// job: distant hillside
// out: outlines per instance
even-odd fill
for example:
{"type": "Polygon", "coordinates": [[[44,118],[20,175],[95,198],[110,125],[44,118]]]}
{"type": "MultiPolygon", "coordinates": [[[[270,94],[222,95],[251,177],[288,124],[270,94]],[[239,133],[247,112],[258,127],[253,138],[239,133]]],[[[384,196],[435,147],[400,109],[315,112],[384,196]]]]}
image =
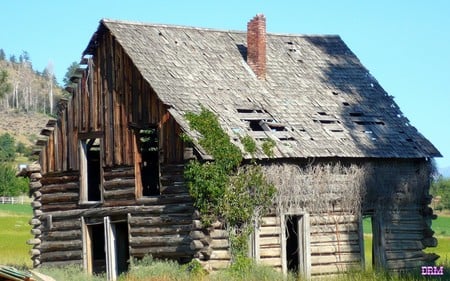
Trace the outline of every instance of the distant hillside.
{"type": "Polygon", "coordinates": [[[14,137],[16,141],[16,143],[21,142],[28,146],[34,144],[37,138],[40,134],[41,129],[43,129],[51,117],[47,115],[39,113],[30,112],[30,113],[21,112],[14,110],[10,110],[0,109],[0,134],[8,133],[14,137]]]}

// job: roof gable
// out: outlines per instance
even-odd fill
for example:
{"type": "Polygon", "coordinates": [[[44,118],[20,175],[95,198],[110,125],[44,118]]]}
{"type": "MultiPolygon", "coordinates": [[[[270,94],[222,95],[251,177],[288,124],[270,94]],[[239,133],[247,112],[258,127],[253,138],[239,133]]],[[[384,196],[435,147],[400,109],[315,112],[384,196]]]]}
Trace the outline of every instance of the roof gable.
{"type": "MultiPolygon", "coordinates": [[[[266,80],[258,80],[246,62],[246,32],[228,31],[103,20],[98,30],[107,29],[123,47],[141,73],[186,132],[194,135],[183,116],[188,111],[198,112],[201,105],[216,113],[221,124],[239,147],[239,136],[251,135],[258,143],[270,138],[276,142],[275,157],[355,157],[416,158],[441,156],[435,147],[410,125],[394,101],[364,67],[358,59],[338,36],[316,36],[267,34],[267,71],[266,80]]],[[[94,44],[92,40],[85,53],[89,53],[94,44]]]]}

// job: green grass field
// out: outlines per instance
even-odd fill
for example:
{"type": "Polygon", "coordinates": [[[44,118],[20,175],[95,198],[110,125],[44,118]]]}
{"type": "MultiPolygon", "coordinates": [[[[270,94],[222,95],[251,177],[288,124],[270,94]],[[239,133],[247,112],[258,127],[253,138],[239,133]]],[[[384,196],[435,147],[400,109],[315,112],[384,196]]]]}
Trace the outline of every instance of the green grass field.
{"type": "Polygon", "coordinates": [[[0,206],[0,264],[6,265],[10,265],[18,267],[31,267],[32,263],[29,255],[29,251],[32,247],[26,244],[27,239],[33,238],[30,232],[31,227],[28,223],[32,216],[32,211],[31,206],[27,204],[21,205],[15,205],[5,204],[0,206]]]}

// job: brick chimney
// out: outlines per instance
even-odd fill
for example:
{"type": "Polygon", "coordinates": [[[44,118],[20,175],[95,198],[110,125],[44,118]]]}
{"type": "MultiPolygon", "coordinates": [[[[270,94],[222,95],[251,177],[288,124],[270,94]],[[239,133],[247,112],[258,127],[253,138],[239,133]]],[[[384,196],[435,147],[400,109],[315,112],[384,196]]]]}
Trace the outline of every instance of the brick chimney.
{"type": "Polygon", "coordinates": [[[258,79],[265,80],[266,76],[266,17],[262,14],[257,14],[252,20],[248,22],[247,27],[247,62],[254,72],[258,78],[258,79]]]}

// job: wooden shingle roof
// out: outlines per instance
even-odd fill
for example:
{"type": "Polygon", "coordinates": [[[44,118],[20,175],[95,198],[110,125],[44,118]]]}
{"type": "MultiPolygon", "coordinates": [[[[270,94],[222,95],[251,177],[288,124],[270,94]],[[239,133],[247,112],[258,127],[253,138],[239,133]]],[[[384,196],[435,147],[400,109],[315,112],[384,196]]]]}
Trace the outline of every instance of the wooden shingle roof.
{"type": "Polygon", "coordinates": [[[216,113],[223,127],[239,146],[239,136],[250,135],[259,143],[269,138],[276,142],[275,157],[363,157],[386,158],[420,158],[441,156],[436,148],[410,124],[390,95],[386,93],[375,79],[346,45],[339,36],[318,36],[267,34],[267,69],[266,80],[258,80],[246,62],[246,32],[226,31],[196,28],[102,20],[99,28],[84,53],[92,55],[97,35],[109,31],[116,39],[157,94],[161,101],[170,107],[170,112],[186,132],[193,134],[183,117],[187,111],[199,112],[201,105],[216,113]]]}

